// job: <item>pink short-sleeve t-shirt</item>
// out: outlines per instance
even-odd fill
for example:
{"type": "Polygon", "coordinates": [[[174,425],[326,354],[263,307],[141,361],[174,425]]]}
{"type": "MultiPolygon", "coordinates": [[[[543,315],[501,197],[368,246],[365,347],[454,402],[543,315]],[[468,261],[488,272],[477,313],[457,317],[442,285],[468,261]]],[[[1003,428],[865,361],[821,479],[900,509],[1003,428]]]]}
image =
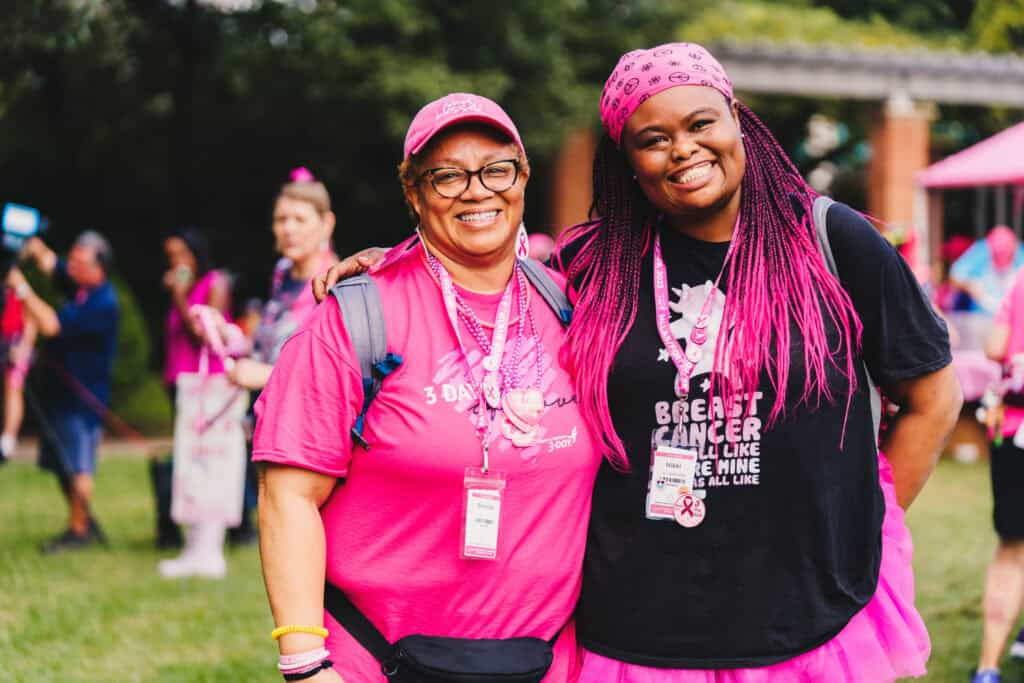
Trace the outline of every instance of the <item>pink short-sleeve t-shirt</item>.
{"type": "MultiPolygon", "coordinates": [[[[465,469],[481,466],[481,446],[474,427],[475,394],[443,305],[440,289],[418,247],[375,276],[382,299],[390,350],[404,358],[403,364],[385,380],[367,415],[365,435],[372,449],[353,448],[349,432],[363,399],[358,365],[333,298],[320,305],[285,346],[258,404],[253,460],[294,466],[345,478],[321,509],[326,535],[326,573],[392,642],[413,633],[474,638],[553,637],[570,619],[578,596],[591,493],[601,456],[585,427],[570,379],[556,362],[565,332],[552,311],[532,288],[528,298],[541,340],[541,386],[545,404],[538,443],[521,449],[501,435],[502,412],[496,411],[489,448],[491,469],[507,473],[496,561],[460,559],[465,469]]],[[[382,681],[379,664],[325,613],[329,649],[340,675],[352,681],[382,681]]],[[[570,626],[559,637],[548,682],[571,680],[576,664],[574,629],[570,626]]],[[[460,292],[482,321],[493,321],[500,296],[460,292]]],[[[521,345],[521,376],[525,385],[536,382],[536,354],[529,334],[521,345]]],[[[482,354],[467,329],[462,329],[473,373],[480,378],[482,354]]],[[[517,317],[515,305],[506,354],[516,347],[517,317]]]]}
{"type": "MultiPolygon", "coordinates": [[[[194,373],[199,371],[203,347],[193,339],[186,327],[185,321],[176,307],[172,304],[166,320],[166,354],[164,380],[168,385],[173,385],[180,373],[194,373]]],[[[224,276],[220,271],[210,270],[196,282],[186,298],[189,306],[208,303],[211,290],[224,276]]],[[[210,374],[224,373],[222,360],[214,354],[208,354],[208,370],[210,374]]],[[[226,318],[230,321],[230,316],[225,314],[226,318]]]]}
{"type": "MultiPolygon", "coordinates": [[[[1006,325],[1009,329],[1009,334],[1005,359],[1007,363],[1015,354],[1024,353],[1024,269],[1017,272],[1008,291],[1002,300],[993,321],[995,325],[1006,325]]],[[[1003,422],[1003,435],[1012,436],[1024,422],[1024,408],[1013,406],[1007,406],[1003,422]]]]}

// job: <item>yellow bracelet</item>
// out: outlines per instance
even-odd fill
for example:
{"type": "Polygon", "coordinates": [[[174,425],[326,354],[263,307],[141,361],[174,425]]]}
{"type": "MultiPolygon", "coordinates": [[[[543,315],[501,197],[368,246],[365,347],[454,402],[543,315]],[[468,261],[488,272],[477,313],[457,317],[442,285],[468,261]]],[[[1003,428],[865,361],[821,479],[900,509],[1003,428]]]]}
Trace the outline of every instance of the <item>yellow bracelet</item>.
{"type": "Polygon", "coordinates": [[[326,639],[328,636],[328,630],[322,627],[313,626],[291,625],[276,628],[270,633],[272,640],[277,640],[282,636],[289,633],[306,633],[319,636],[326,639]]]}

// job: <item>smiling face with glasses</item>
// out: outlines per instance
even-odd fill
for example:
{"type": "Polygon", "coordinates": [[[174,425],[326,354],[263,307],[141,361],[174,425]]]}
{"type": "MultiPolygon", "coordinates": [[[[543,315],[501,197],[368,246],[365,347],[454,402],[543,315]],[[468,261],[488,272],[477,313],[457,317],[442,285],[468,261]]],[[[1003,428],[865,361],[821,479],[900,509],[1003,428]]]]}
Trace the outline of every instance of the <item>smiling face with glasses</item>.
{"type": "Polygon", "coordinates": [[[518,147],[499,131],[479,124],[456,125],[438,134],[426,149],[411,160],[412,168],[402,170],[406,198],[419,219],[421,232],[447,266],[479,267],[514,261],[517,229],[522,220],[526,185],[529,175],[529,168],[518,147]]]}

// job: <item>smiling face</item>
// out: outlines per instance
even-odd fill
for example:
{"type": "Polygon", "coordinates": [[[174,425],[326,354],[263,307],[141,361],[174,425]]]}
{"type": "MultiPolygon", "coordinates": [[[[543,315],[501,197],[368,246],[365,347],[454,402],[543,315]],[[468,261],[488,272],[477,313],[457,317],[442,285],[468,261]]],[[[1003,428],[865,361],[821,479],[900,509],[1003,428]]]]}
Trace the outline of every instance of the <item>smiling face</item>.
{"type": "MultiPolygon", "coordinates": [[[[430,169],[451,167],[474,171],[494,162],[513,159],[522,161],[518,147],[497,131],[479,126],[454,128],[437,136],[416,162],[417,183],[405,187],[406,199],[419,218],[421,229],[431,246],[452,261],[468,266],[492,264],[514,256],[517,230],[523,218],[525,190],[529,170],[522,162],[517,181],[505,192],[494,192],[483,185],[478,174],[471,177],[469,187],[457,197],[447,198],[440,195],[431,184],[431,177],[424,174],[430,169]]],[[[489,178],[488,183],[495,186],[489,178]]]]}
{"type": "Polygon", "coordinates": [[[705,219],[738,199],[746,161],[740,132],[737,106],[729,104],[721,93],[710,87],[686,86],[667,89],[650,98],[635,110],[623,129],[622,146],[642,190],[650,202],[669,217],[689,219],[705,219]]]}

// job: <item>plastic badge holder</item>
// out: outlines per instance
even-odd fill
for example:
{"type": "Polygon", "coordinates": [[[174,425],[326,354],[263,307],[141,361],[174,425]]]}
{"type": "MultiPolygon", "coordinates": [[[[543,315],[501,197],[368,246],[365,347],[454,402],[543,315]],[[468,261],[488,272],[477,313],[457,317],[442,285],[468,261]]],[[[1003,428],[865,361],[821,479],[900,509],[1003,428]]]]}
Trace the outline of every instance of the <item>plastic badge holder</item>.
{"type": "Polygon", "coordinates": [[[462,526],[460,536],[460,558],[475,560],[498,560],[500,529],[506,482],[505,473],[491,470],[485,473],[479,468],[467,468],[465,472],[462,513],[462,526]]]}

